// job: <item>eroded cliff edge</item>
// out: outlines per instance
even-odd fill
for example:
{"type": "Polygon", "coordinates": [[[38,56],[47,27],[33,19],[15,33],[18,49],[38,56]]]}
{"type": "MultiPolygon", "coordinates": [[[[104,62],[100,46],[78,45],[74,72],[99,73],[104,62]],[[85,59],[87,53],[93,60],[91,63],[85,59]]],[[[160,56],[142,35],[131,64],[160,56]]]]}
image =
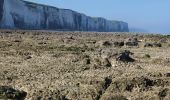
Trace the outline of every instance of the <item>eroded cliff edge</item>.
{"type": "Polygon", "coordinates": [[[128,27],[128,23],[120,21],[113,21],[107,20],[103,18],[97,17],[99,18],[90,17],[80,13],[67,9],[61,9],[54,7],[38,4],[33,3],[25,1],[19,0],[1,0],[0,3],[0,28],[22,29],[34,29],[53,30],[64,30],[83,31],[98,31],[103,32],[101,31],[112,32],[127,32],[129,31],[128,27]]]}

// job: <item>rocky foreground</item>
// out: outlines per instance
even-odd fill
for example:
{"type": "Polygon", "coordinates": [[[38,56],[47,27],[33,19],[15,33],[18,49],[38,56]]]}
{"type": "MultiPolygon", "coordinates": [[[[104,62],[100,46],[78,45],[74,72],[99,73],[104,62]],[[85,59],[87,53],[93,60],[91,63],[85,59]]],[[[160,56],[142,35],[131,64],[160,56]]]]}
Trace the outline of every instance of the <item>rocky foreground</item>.
{"type": "Polygon", "coordinates": [[[170,100],[170,36],[166,35],[148,35],[124,33],[107,33],[73,32],[48,32],[26,31],[0,31],[0,99],[24,100],[170,100]]]}

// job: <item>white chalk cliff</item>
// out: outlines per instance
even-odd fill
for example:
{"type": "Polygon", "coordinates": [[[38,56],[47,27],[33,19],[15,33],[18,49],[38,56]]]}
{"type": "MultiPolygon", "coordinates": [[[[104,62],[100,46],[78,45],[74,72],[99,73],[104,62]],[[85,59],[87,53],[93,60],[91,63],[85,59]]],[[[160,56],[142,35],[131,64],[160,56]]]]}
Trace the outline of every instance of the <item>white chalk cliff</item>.
{"type": "Polygon", "coordinates": [[[103,18],[96,18],[90,17],[80,13],[67,9],[61,9],[54,7],[38,4],[25,1],[21,0],[0,0],[0,28],[20,29],[33,29],[52,30],[64,30],[83,31],[99,31],[116,32],[114,31],[121,32],[129,32],[128,25],[126,22],[118,21],[113,21],[107,20],[103,18]]]}

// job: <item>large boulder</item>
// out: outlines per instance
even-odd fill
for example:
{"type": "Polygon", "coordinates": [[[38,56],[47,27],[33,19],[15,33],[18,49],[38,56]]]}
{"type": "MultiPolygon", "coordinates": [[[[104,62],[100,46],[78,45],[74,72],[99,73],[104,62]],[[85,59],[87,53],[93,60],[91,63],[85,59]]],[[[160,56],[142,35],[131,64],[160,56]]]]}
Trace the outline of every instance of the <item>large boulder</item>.
{"type": "Polygon", "coordinates": [[[121,52],[118,54],[117,55],[116,59],[117,61],[128,62],[134,62],[135,60],[129,56],[134,54],[133,53],[127,50],[126,50],[122,52],[121,52]]]}

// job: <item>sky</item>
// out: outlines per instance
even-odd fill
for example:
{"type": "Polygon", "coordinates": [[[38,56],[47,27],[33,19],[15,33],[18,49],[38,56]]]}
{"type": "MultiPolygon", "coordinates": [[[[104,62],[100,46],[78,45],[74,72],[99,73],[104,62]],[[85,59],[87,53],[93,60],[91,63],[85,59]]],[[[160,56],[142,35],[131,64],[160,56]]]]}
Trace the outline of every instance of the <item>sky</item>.
{"type": "Polygon", "coordinates": [[[129,24],[129,28],[133,30],[134,31],[156,33],[170,34],[170,0],[26,0],[28,1],[54,6],[60,8],[71,9],[78,12],[83,13],[89,16],[98,17],[103,17],[110,20],[118,20],[127,22],[129,24]]]}

